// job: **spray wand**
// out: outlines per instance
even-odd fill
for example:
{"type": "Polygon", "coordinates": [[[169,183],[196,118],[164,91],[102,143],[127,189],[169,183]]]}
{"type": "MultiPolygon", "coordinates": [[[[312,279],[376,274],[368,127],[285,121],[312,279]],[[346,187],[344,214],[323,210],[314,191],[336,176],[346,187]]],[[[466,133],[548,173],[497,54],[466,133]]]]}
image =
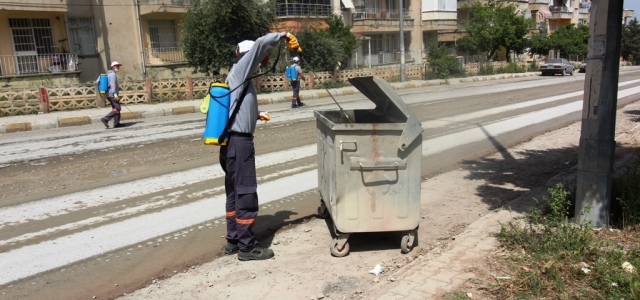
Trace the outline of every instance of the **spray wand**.
{"type": "MultiPolygon", "coordinates": [[[[334,97],[328,89],[328,88],[325,87],[326,92],[328,93],[338,107],[339,107],[340,111],[346,118],[350,123],[352,123],[351,120],[348,115],[342,108],[334,97]]],[[[316,76],[313,70],[314,69],[312,65],[308,63],[304,57],[305,56],[300,55],[300,56],[305,63],[305,64],[309,65],[310,69],[311,69],[310,72],[311,73],[314,75],[314,79],[316,76]]]]}

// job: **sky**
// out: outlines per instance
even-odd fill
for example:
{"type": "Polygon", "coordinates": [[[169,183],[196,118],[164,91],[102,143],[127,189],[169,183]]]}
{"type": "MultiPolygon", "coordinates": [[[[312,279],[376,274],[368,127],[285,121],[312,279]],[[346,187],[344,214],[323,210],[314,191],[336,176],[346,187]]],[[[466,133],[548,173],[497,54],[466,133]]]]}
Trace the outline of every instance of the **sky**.
{"type": "Polygon", "coordinates": [[[624,0],[623,7],[625,9],[635,10],[634,11],[634,16],[640,20],[640,1],[638,0],[624,0]]]}

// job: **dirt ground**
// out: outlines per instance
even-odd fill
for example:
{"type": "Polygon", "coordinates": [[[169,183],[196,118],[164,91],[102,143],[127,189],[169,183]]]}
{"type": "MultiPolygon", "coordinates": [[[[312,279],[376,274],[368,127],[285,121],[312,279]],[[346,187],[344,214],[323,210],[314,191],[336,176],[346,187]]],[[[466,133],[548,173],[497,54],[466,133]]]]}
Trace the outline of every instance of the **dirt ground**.
{"type": "MultiPolygon", "coordinates": [[[[543,134],[527,142],[476,161],[467,161],[459,169],[429,178],[422,183],[421,222],[419,232],[420,243],[408,256],[399,252],[400,234],[367,234],[353,235],[350,239],[351,253],[346,257],[336,258],[329,255],[330,237],[327,220],[312,218],[306,223],[282,229],[262,243],[273,248],[276,253],[275,259],[259,262],[239,262],[235,256],[226,256],[206,264],[195,266],[162,280],[153,279],[150,285],[131,294],[124,295],[124,299],[316,299],[324,298],[337,299],[361,298],[370,299],[400,282],[403,266],[430,251],[437,254],[447,248],[445,244],[481,216],[500,207],[559,173],[570,171],[577,163],[577,153],[580,135],[580,123],[543,134]],[[386,269],[379,278],[369,273],[377,263],[386,269]]],[[[633,103],[620,110],[618,114],[616,136],[618,146],[616,160],[640,149],[640,103],[633,103]]],[[[475,295],[472,299],[482,299],[486,297],[485,287],[470,281],[459,287],[452,286],[451,290],[468,290],[475,295]]],[[[488,275],[492,260],[469,262],[469,271],[475,273],[478,279],[488,275]]]]}

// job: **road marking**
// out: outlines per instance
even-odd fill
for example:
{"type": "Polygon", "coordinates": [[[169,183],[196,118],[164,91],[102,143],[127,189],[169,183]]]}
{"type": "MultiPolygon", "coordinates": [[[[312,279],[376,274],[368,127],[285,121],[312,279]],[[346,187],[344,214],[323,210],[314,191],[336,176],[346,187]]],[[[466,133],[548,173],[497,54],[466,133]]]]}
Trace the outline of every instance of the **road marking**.
{"type": "MultiPolygon", "coordinates": [[[[224,173],[219,164],[212,165],[175,173],[147,178],[119,184],[117,188],[109,187],[104,187],[21,204],[19,205],[0,208],[0,229],[8,225],[15,225],[28,222],[32,220],[42,220],[53,216],[57,216],[84,209],[136,197],[193,184],[204,181],[222,177],[224,173]]],[[[296,153],[296,157],[302,158],[317,155],[317,145],[313,144],[275,152],[256,156],[256,168],[262,168],[291,161],[291,153],[296,153]]]]}
{"type": "MultiPolygon", "coordinates": [[[[185,171],[142,179],[120,184],[115,190],[110,187],[105,187],[17,205],[0,209],[0,229],[8,225],[15,225],[28,222],[32,220],[40,220],[92,207],[158,192],[217,178],[225,176],[218,163],[213,165],[185,171]]],[[[485,135],[480,128],[475,128],[457,133],[466,137],[462,140],[450,139],[451,134],[425,140],[427,147],[423,147],[423,155],[431,155],[469,143],[486,139],[485,135]]],[[[296,153],[297,158],[310,157],[317,154],[317,144],[312,144],[295,148],[256,156],[256,168],[261,168],[283,163],[291,160],[290,153],[296,153]]],[[[538,123],[553,119],[563,114],[567,114],[582,109],[575,106],[578,101],[569,107],[565,105],[515,117],[508,124],[518,125],[518,121],[531,123],[540,118],[538,123]]],[[[483,111],[448,118],[448,123],[464,121],[489,114],[483,111]]],[[[484,126],[493,136],[508,132],[510,127],[501,127],[495,123],[484,126]]],[[[619,98],[623,98],[640,92],[640,87],[636,87],[619,91],[619,98]]],[[[558,96],[528,101],[533,105],[560,100],[558,96]]],[[[423,127],[433,128],[440,120],[422,122],[423,127]]],[[[512,109],[525,107],[525,103],[504,106],[512,109]]],[[[487,109],[493,113],[503,112],[510,109],[487,109]]],[[[575,97],[577,92],[562,95],[566,98],[575,97]]]]}
{"type": "MultiPolygon", "coordinates": [[[[221,195],[125,220],[114,224],[110,224],[32,245],[22,247],[0,254],[0,269],[4,271],[0,273],[0,284],[3,284],[92,257],[123,247],[190,227],[225,215],[224,203],[226,196],[221,195]]],[[[423,155],[427,156],[475,141],[483,140],[488,135],[496,136],[509,131],[544,122],[582,109],[583,101],[576,101],[560,106],[518,116],[483,126],[424,141],[427,147],[423,147],[423,155]]],[[[317,170],[311,170],[258,185],[261,205],[267,203],[317,188],[317,170]]],[[[256,159],[267,160],[272,157],[288,156],[291,150],[264,154],[256,159]]],[[[618,92],[620,99],[640,92],[640,86],[618,92]]],[[[22,207],[14,212],[24,214],[29,208],[20,205],[0,210],[2,217],[8,216],[8,209],[22,207]]],[[[176,186],[184,186],[184,177],[191,170],[174,174],[179,174],[175,183],[176,186]]],[[[309,152],[306,156],[315,155],[316,145],[310,145],[312,149],[308,146],[298,147],[298,151],[304,149],[309,152]]],[[[54,198],[53,204],[65,203],[61,200],[68,196],[54,198]]],[[[197,169],[203,171],[214,169],[212,166],[197,169]]],[[[166,180],[166,176],[159,176],[156,180],[166,180]]],[[[263,165],[270,163],[262,160],[263,165]]],[[[137,189],[145,186],[138,184],[137,189]]]]}
{"type": "MultiPolygon", "coordinates": [[[[226,196],[220,195],[166,210],[141,216],[51,240],[5,252],[0,254],[0,285],[5,284],[29,276],[99,255],[106,252],[170,233],[202,223],[217,217],[224,216],[226,196]]],[[[260,203],[264,204],[313,189],[317,186],[317,170],[311,170],[297,175],[283,178],[262,184],[258,188],[260,203]]]]}

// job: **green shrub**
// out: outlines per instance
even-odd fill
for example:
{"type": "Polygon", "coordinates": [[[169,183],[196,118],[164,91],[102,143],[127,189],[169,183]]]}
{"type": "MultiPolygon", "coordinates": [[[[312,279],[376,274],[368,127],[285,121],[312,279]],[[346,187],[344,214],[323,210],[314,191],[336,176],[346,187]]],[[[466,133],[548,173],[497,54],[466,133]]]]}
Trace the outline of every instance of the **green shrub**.
{"type": "Polygon", "coordinates": [[[338,88],[346,86],[348,86],[348,84],[342,82],[324,81],[326,82],[319,83],[314,86],[314,88],[325,89],[331,89],[338,88]]]}
{"type": "Polygon", "coordinates": [[[623,175],[613,180],[612,185],[611,222],[616,226],[623,229],[630,228],[637,228],[640,223],[640,153],[639,151],[634,161],[627,166],[623,175]]]}
{"type": "Polygon", "coordinates": [[[499,269],[509,270],[510,280],[506,282],[500,282],[498,287],[493,289],[497,299],[532,299],[547,298],[552,294],[554,299],[637,299],[640,294],[640,278],[637,272],[633,273],[626,272],[621,266],[626,261],[636,267],[640,266],[640,248],[633,240],[624,244],[606,238],[607,230],[594,234],[589,223],[583,226],[568,219],[571,214],[575,200],[574,193],[559,184],[549,190],[550,196],[542,199],[542,209],[531,208],[527,224],[512,221],[501,225],[501,230],[496,236],[502,245],[513,254],[504,259],[508,267],[499,269]]]}
{"type": "Polygon", "coordinates": [[[479,70],[477,75],[492,75],[496,74],[493,64],[489,63],[480,63],[479,70]]]}
{"type": "Polygon", "coordinates": [[[426,75],[427,79],[445,79],[453,77],[463,77],[465,72],[457,58],[448,54],[445,45],[439,45],[432,44],[429,48],[428,56],[429,66],[429,71],[426,75]]]}

